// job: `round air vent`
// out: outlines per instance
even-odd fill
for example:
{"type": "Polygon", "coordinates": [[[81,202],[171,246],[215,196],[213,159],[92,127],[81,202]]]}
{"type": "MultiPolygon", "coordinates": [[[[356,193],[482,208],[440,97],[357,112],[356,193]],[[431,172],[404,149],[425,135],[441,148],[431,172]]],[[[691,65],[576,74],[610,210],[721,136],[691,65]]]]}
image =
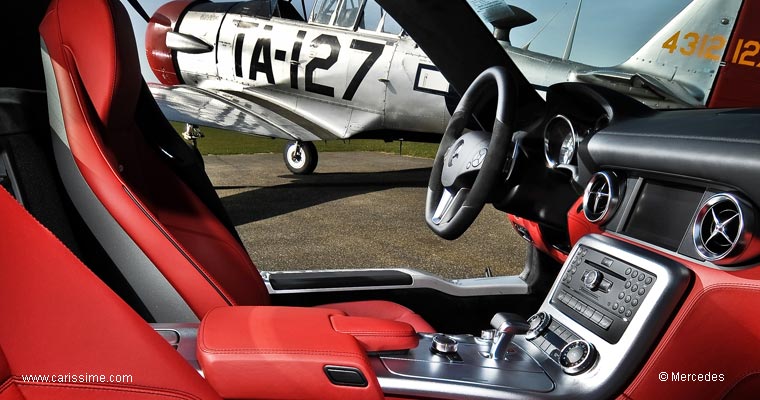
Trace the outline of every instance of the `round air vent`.
{"type": "Polygon", "coordinates": [[[693,238],[695,246],[698,252],[705,260],[722,264],[738,262],[747,258],[741,256],[752,237],[750,227],[748,223],[753,217],[751,207],[734,195],[724,193],[713,196],[703,203],[696,217],[693,227],[693,238]]]}
{"type": "Polygon", "coordinates": [[[583,210],[586,217],[590,222],[602,224],[608,221],[610,217],[614,214],[619,202],[620,186],[616,178],[613,174],[605,172],[598,172],[592,176],[584,192],[583,203],[583,210]]]}

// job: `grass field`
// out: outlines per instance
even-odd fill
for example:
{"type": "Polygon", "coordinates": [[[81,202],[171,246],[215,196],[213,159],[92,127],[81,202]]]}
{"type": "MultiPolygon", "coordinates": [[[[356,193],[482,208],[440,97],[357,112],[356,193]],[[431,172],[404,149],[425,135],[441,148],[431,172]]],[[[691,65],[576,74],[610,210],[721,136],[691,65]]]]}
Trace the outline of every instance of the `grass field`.
{"type": "MultiPolygon", "coordinates": [[[[281,153],[286,142],[282,139],[273,139],[242,134],[230,131],[205,127],[201,129],[205,137],[198,140],[198,148],[203,155],[210,154],[222,155],[233,154],[276,153],[281,153]]],[[[319,141],[314,143],[320,152],[346,152],[367,151],[388,153],[427,158],[434,158],[439,144],[404,142],[400,147],[400,142],[385,143],[381,140],[355,139],[348,140],[319,141]]],[[[186,125],[179,123],[172,123],[178,132],[184,131],[186,125]]]]}

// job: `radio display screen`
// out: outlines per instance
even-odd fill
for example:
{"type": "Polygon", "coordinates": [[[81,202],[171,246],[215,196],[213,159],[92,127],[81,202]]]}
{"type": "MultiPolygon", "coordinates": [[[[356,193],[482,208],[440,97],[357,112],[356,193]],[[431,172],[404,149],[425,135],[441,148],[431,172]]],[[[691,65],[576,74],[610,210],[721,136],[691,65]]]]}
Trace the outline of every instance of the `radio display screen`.
{"type": "Polygon", "coordinates": [[[646,181],[639,192],[631,214],[625,227],[623,233],[634,238],[659,246],[672,251],[676,251],[688,229],[704,192],[695,188],[684,186],[665,185],[657,182],[646,181]]]}

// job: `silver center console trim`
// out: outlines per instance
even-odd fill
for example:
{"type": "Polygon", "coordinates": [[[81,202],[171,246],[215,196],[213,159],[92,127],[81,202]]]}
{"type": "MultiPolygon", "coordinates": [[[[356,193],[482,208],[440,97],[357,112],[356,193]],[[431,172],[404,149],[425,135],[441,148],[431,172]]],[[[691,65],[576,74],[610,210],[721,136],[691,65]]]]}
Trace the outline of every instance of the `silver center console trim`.
{"type": "Polygon", "coordinates": [[[270,273],[275,273],[275,271],[262,272],[261,275],[270,294],[289,294],[352,291],[350,292],[361,291],[399,289],[433,289],[449,295],[462,297],[471,296],[496,295],[517,295],[528,294],[528,284],[517,275],[508,276],[475,278],[448,280],[435,275],[407,268],[387,268],[377,269],[339,269],[331,270],[277,271],[278,274],[290,273],[295,274],[313,272],[355,272],[359,273],[369,271],[397,271],[405,273],[411,276],[413,281],[412,285],[366,286],[361,287],[327,288],[284,290],[276,290],[272,288],[268,278],[270,273]]]}

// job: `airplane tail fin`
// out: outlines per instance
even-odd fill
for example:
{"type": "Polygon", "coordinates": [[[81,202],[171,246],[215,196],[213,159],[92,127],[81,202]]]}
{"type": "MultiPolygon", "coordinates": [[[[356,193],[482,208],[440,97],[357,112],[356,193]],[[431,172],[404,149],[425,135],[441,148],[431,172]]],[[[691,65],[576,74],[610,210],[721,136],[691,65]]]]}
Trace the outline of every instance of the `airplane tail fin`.
{"type": "Polygon", "coordinates": [[[652,84],[663,83],[670,86],[677,85],[692,98],[683,100],[687,104],[705,104],[709,96],[726,49],[743,0],[694,0],[669,22],[629,59],[617,67],[623,70],[633,72],[652,84]]]}

